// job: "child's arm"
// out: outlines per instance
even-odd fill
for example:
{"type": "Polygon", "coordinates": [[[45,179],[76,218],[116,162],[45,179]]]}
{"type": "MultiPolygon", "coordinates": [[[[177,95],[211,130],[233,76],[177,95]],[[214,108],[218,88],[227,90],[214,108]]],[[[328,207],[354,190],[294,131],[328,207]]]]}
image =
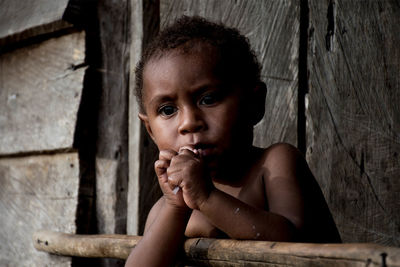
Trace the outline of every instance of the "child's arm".
{"type": "Polygon", "coordinates": [[[165,203],[165,199],[161,199],[156,206],[152,210],[153,215],[158,212],[157,216],[150,226],[145,232],[142,238],[135,248],[134,248],[129,256],[125,266],[170,266],[177,254],[179,249],[181,249],[184,238],[184,232],[186,228],[187,222],[190,216],[190,210],[181,210],[165,203]]]}
{"type": "Polygon", "coordinates": [[[215,226],[223,231],[232,238],[241,239],[253,239],[283,241],[295,241],[304,224],[304,201],[298,181],[299,176],[304,174],[298,172],[300,165],[306,164],[297,149],[285,144],[279,144],[267,149],[264,161],[262,171],[265,186],[264,190],[268,203],[269,211],[255,208],[217,189],[212,190],[208,199],[201,205],[200,210],[215,226]],[[224,211],[222,215],[220,211],[224,211]]]}
{"type": "Polygon", "coordinates": [[[173,193],[166,174],[166,169],[169,165],[170,160],[177,153],[170,151],[160,151],[160,159],[156,162],[155,167],[159,182],[164,195],[153,207],[149,215],[146,223],[144,236],[132,251],[127,260],[125,266],[169,266],[174,260],[179,249],[181,248],[187,223],[190,217],[191,211],[185,204],[182,198],[182,192],[173,193]]]}
{"type": "MultiPolygon", "coordinates": [[[[304,203],[300,188],[297,180],[298,176],[303,174],[296,172],[300,169],[298,165],[305,164],[297,150],[288,145],[281,144],[273,147],[267,150],[263,167],[263,177],[265,185],[265,193],[268,200],[269,211],[253,207],[230,195],[216,188],[206,189],[210,188],[204,184],[204,177],[200,177],[194,172],[189,169],[199,167],[187,167],[186,160],[182,158],[181,168],[178,160],[167,170],[176,178],[174,182],[180,185],[183,189],[183,195],[186,203],[190,208],[197,209],[205,215],[213,225],[224,232],[232,238],[239,239],[252,239],[286,241],[294,241],[297,231],[301,231],[304,221],[304,203]]],[[[190,152],[185,153],[190,157],[190,152]]]]}

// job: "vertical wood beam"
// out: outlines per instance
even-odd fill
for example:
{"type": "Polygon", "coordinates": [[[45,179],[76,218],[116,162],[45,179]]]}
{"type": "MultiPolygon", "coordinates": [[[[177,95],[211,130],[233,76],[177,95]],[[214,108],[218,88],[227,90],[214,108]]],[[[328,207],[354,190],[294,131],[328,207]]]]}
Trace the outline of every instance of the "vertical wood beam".
{"type": "Polygon", "coordinates": [[[152,205],[153,200],[159,197],[158,191],[154,192],[148,188],[153,187],[154,183],[158,184],[155,178],[153,166],[157,149],[147,134],[138,117],[139,108],[135,96],[135,68],[137,63],[140,59],[142,52],[145,47],[158,32],[159,28],[159,0],[131,0],[131,30],[130,63],[129,110],[129,180],[127,218],[127,234],[142,234],[147,214],[152,205]],[[148,201],[149,196],[151,200],[148,201]]]}
{"type": "Polygon", "coordinates": [[[96,204],[98,228],[100,233],[126,233],[126,212],[128,184],[128,109],[129,71],[130,33],[129,29],[130,19],[129,4],[128,0],[120,1],[100,0],[98,4],[99,35],[101,47],[101,60],[96,70],[101,76],[101,85],[95,89],[101,91],[99,110],[96,161],[96,204]]]}
{"type": "Polygon", "coordinates": [[[131,36],[130,55],[129,102],[129,152],[129,175],[127,205],[127,234],[132,235],[138,235],[139,223],[139,182],[140,142],[140,121],[138,117],[139,108],[135,98],[135,94],[134,90],[135,86],[135,78],[134,67],[139,60],[142,52],[143,28],[143,0],[130,0],[131,10],[131,36]]]}

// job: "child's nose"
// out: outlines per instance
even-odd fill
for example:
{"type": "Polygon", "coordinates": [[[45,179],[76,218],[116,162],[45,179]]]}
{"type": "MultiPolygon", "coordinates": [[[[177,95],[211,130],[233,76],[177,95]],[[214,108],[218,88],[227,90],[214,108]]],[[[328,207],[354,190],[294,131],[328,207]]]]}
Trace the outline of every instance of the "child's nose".
{"type": "Polygon", "coordinates": [[[200,131],[205,128],[205,123],[202,116],[201,111],[195,108],[187,108],[182,111],[180,124],[178,129],[181,134],[191,133],[200,131]]]}

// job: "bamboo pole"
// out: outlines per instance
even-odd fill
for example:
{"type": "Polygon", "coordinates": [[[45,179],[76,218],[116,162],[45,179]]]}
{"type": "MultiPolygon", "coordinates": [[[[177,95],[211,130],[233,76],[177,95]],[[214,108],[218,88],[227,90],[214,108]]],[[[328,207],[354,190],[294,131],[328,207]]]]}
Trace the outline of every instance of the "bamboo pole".
{"type": "MultiPolygon", "coordinates": [[[[182,260],[186,264],[201,266],[316,266],[386,266],[400,266],[400,248],[367,243],[339,244],[324,244],[290,243],[262,241],[246,241],[215,239],[196,238],[186,240],[182,260]]],[[[100,257],[126,259],[141,237],[137,236],[117,235],[80,235],[68,234],[43,230],[35,233],[33,237],[34,245],[37,250],[64,256],[91,257],[100,257]]]]}

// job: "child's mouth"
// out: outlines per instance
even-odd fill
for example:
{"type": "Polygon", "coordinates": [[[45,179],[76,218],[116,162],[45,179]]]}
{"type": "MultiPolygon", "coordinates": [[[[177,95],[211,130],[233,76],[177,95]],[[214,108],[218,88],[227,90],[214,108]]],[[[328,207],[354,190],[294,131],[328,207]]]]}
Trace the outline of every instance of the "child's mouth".
{"type": "Polygon", "coordinates": [[[187,149],[198,155],[202,157],[207,157],[213,154],[214,148],[214,146],[209,144],[197,144],[193,145],[188,145],[182,146],[179,150],[179,154],[183,149],[187,149]]]}
{"type": "Polygon", "coordinates": [[[206,148],[202,149],[198,149],[199,153],[203,158],[206,157],[210,157],[208,156],[212,155],[212,149],[210,148],[206,148]]]}

